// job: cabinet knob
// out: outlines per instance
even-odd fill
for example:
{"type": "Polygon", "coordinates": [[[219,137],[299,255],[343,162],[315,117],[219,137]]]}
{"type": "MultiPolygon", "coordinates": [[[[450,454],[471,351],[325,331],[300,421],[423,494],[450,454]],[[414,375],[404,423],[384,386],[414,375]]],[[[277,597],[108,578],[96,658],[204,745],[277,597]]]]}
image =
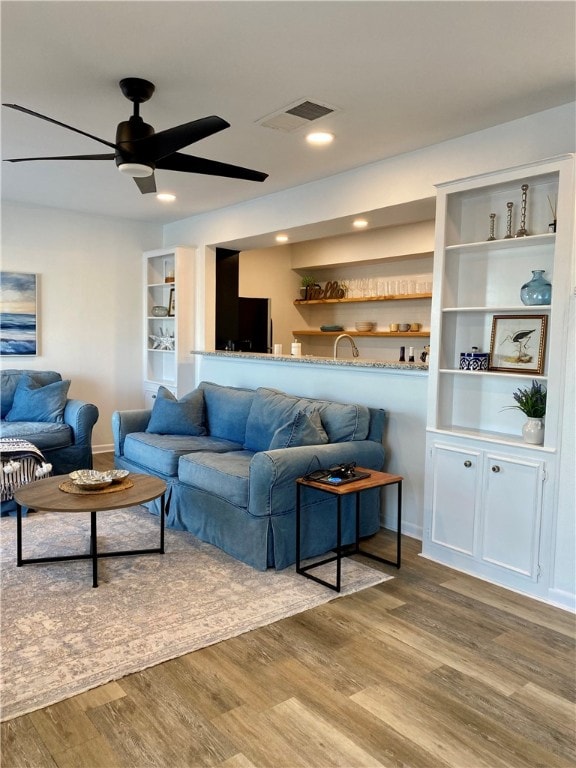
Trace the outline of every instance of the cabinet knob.
{"type": "Polygon", "coordinates": [[[491,471],[495,473],[499,473],[500,471],[500,467],[497,465],[492,465],[491,467],[491,471]]]}
{"type": "Polygon", "coordinates": [[[464,465],[466,468],[470,468],[472,466],[472,462],[470,460],[466,460],[464,463],[464,465]]]}

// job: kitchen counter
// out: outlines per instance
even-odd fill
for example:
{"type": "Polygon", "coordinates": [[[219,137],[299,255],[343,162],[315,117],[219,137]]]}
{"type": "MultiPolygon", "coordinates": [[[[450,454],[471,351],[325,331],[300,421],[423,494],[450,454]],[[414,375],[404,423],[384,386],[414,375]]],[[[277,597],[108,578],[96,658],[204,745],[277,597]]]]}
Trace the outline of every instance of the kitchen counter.
{"type": "Polygon", "coordinates": [[[280,355],[246,352],[210,351],[192,350],[190,354],[208,357],[216,357],[245,362],[252,360],[277,364],[284,364],[289,363],[297,365],[311,366],[315,365],[345,368],[365,368],[388,370],[409,374],[424,375],[428,373],[428,364],[418,361],[413,363],[394,361],[383,361],[359,358],[339,358],[335,360],[330,357],[319,357],[306,355],[299,357],[295,357],[288,355],[280,355]]]}

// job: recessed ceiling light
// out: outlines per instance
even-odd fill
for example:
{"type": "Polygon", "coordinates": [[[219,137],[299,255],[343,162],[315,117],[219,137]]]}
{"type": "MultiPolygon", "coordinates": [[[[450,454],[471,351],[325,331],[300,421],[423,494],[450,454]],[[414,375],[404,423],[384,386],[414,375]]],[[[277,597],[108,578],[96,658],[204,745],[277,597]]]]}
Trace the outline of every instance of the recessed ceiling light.
{"type": "Polygon", "coordinates": [[[327,132],[311,132],[306,137],[307,142],[315,146],[324,146],[330,144],[334,138],[334,134],[327,132]]]}
{"type": "Polygon", "coordinates": [[[368,221],[364,219],[357,219],[353,221],[353,226],[360,229],[368,226],[368,221]]]}
{"type": "Polygon", "coordinates": [[[285,234],[280,234],[276,236],[275,240],[279,243],[283,243],[288,242],[289,239],[287,235],[285,234]]]}
{"type": "Polygon", "coordinates": [[[171,202],[175,201],[176,197],[174,194],[168,193],[158,193],[156,196],[157,199],[163,202],[171,202]]]}

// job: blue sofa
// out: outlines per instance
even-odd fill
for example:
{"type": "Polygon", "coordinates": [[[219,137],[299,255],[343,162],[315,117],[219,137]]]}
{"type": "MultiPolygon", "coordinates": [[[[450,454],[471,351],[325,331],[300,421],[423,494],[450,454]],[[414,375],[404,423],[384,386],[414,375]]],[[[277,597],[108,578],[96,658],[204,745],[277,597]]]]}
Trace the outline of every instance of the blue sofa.
{"type": "MultiPolygon", "coordinates": [[[[197,389],[178,401],[161,386],[153,409],[118,411],[112,415],[116,467],[155,475],[167,482],[167,525],[188,532],[262,571],[270,567],[281,569],[295,562],[295,529],[296,479],[314,470],[352,461],[369,469],[382,470],[384,463],[383,433],[385,412],[365,406],[302,398],[266,388],[254,390],[202,382],[197,389]]],[[[335,497],[307,487],[302,492],[302,556],[306,558],[325,553],[336,546],[335,497]]],[[[380,526],[380,494],[378,488],[362,494],[361,536],[374,534],[380,526]]],[[[343,542],[354,541],[354,497],[343,498],[343,542]]],[[[158,502],[150,504],[151,511],[159,514],[158,502]]]]}
{"type": "Polygon", "coordinates": [[[92,431],[99,415],[96,405],[66,397],[70,381],[63,381],[61,375],[54,371],[40,371],[17,369],[6,369],[1,372],[0,402],[1,406],[0,438],[17,438],[29,441],[39,449],[53,468],[53,475],[64,474],[79,468],[92,468],[92,431]]]}

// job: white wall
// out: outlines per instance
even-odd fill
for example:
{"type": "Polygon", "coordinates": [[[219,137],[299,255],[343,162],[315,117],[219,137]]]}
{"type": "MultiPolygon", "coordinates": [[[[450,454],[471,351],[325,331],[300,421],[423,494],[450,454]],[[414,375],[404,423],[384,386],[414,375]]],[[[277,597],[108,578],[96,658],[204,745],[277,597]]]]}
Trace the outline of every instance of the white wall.
{"type": "Polygon", "coordinates": [[[49,208],[4,204],[2,212],[2,270],[38,274],[39,355],[32,357],[2,357],[2,368],[52,369],[71,379],[70,396],[96,404],[101,412],[92,438],[95,450],[112,446],[111,416],[114,409],[141,407],[142,401],[142,251],[161,246],[161,228],[157,226],[74,213],[49,208]]]}

